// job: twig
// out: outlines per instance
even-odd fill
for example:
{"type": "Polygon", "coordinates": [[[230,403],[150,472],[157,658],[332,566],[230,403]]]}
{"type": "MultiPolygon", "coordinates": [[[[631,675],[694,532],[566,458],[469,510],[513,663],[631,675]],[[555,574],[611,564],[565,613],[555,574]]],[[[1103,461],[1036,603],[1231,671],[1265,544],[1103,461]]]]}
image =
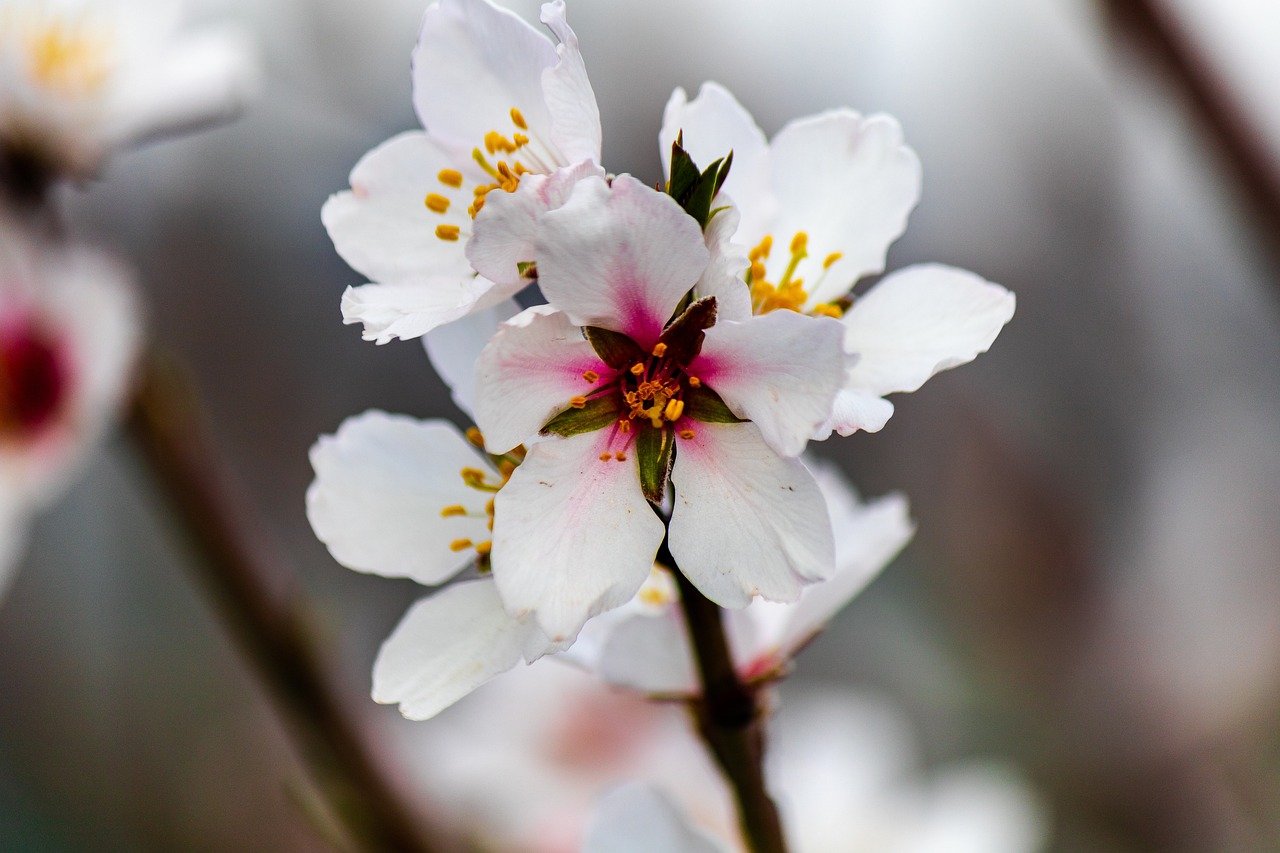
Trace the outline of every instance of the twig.
{"type": "Polygon", "coordinates": [[[786,843],[777,809],[766,789],[762,764],[764,744],[763,732],[764,714],[756,693],[741,682],[734,668],[723,626],[721,609],[703,596],[681,572],[664,538],[657,560],[671,567],[679,585],[682,608],[691,637],[702,686],[702,698],[692,704],[699,734],[715,758],[733,791],[743,835],[752,853],[786,853],[786,843]]]}
{"type": "Polygon", "coordinates": [[[374,758],[329,678],[305,625],[304,609],[295,597],[272,593],[268,579],[282,574],[260,545],[261,538],[246,520],[250,513],[234,509],[244,504],[236,499],[204,430],[189,384],[176,366],[149,352],[142,360],[139,383],[127,424],[142,454],[176,512],[176,519],[197,553],[200,576],[247,658],[262,677],[336,814],[357,841],[368,850],[431,853],[433,848],[374,758]]]}

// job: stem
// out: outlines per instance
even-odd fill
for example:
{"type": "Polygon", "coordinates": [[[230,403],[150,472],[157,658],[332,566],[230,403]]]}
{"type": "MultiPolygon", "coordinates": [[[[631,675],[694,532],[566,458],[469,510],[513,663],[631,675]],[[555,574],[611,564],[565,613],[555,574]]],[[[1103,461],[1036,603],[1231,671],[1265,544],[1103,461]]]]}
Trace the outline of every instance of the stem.
{"type": "Polygon", "coordinates": [[[671,567],[679,585],[681,604],[692,642],[702,686],[702,699],[691,704],[697,723],[698,732],[719,765],[733,791],[743,836],[751,853],[786,853],[787,849],[777,808],[766,790],[762,764],[764,745],[763,727],[764,715],[757,693],[742,683],[733,666],[722,621],[721,609],[702,595],[680,571],[664,537],[657,559],[671,567]]]}
{"type": "Polygon", "coordinates": [[[188,383],[177,367],[148,352],[142,359],[139,383],[127,424],[142,455],[176,513],[176,520],[196,551],[200,577],[243,652],[266,685],[332,810],[365,850],[431,852],[420,827],[382,771],[328,676],[306,627],[305,608],[296,594],[279,594],[270,587],[269,579],[293,577],[260,546],[262,538],[246,521],[250,516],[220,469],[188,383]]]}

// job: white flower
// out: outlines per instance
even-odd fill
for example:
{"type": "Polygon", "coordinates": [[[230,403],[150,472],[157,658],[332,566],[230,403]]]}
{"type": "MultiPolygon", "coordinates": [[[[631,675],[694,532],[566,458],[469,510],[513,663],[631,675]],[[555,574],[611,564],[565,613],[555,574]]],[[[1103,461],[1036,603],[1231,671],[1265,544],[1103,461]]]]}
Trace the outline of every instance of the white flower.
{"type": "Polygon", "coordinates": [[[861,296],[850,298],[851,287],[862,277],[884,271],[888,246],[903,233],[909,213],[919,199],[921,177],[917,156],[903,144],[901,127],[888,115],[865,117],[844,108],[793,121],[768,142],[745,109],[722,87],[708,82],[692,102],[677,88],[667,105],[660,140],[664,164],[669,162],[671,144],[683,130],[683,146],[701,166],[733,150],[733,167],[722,191],[735,202],[742,217],[735,238],[750,248],[751,267],[747,275],[754,310],[760,314],[782,309],[843,319],[846,349],[857,354],[832,417],[816,437],[881,429],[894,410],[884,394],[915,391],[936,372],[966,363],[988,349],[1014,311],[1014,295],[964,270],[935,264],[912,266],[891,274],[861,296]]]}
{"type": "MultiPolygon", "coordinates": [[[[794,656],[899,553],[914,533],[904,496],[893,494],[863,505],[834,465],[814,459],[807,462],[822,490],[835,536],[835,572],[829,580],[805,587],[794,605],[757,600],[745,608],[724,613],[730,652],[740,678],[749,683],[769,680],[786,673],[794,656]]],[[[649,608],[613,614],[590,622],[568,657],[610,683],[661,696],[693,696],[699,693],[699,681],[684,619],[674,589],[664,596],[661,587],[651,585],[649,608]]]]}
{"type": "Polygon", "coordinates": [[[32,514],[58,498],[90,449],[97,443],[122,403],[138,342],[139,324],[137,307],[126,274],[114,263],[95,252],[78,247],[62,248],[40,244],[8,222],[0,222],[0,590],[18,555],[32,514]]]}
{"type": "MultiPolygon", "coordinates": [[[[791,695],[771,725],[768,767],[792,849],[799,853],[1034,853],[1044,847],[1048,834],[1044,806],[1018,773],[1005,766],[982,762],[954,764],[924,778],[919,774],[912,734],[900,712],[885,702],[847,690],[829,689],[791,695]]],[[[728,841],[729,828],[712,824],[719,838],[707,835],[691,820],[654,789],[633,783],[606,796],[591,819],[583,853],[629,853],[661,848],[666,853],[710,853],[740,849],[728,841]],[[662,846],[643,846],[638,840],[663,839],[662,846]]]]}
{"type": "Polygon", "coordinates": [[[0,4],[0,143],[7,157],[23,160],[39,170],[81,178],[95,174],[114,149],[234,115],[256,88],[256,71],[245,43],[228,32],[206,32],[190,35],[179,33],[180,5],[166,0],[3,0],[0,4]]]}
{"type": "Polygon", "coordinates": [[[369,152],[351,172],[351,191],[332,196],[321,215],[339,255],[374,283],[348,290],[342,299],[345,322],[364,324],[364,339],[385,343],[395,338],[411,338],[507,299],[529,283],[518,265],[527,259],[535,223],[542,212],[559,204],[579,177],[604,173],[599,167],[601,137],[598,111],[573,30],[566,24],[563,0],[544,4],[541,19],[558,39],[558,45],[511,13],[485,0],[443,0],[426,11],[413,57],[413,103],[425,130],[402,133],[369,152]],[[470,239],[476,217],[496,219],[489,239],[470,239]]]}
{"type": "Polygon", "coordinates": [[[699,226],[671,197],[621,175],[610,184],[594,176],[578,182],[565,205],[542,216],[536,254],[540,287],[550,303],[524,312],[502,326],[478,359],[475,415],[489,451],[501,453],[543,432],[558,436],[537,442],[497,498],[492,570],[503,600],[515,615],[531,611],[551,638],[573,637],[588,618],[628,602],[648,575],[665,529],[648,504],[664,501],[668,471],[674,492],[668,546],[684,573],[710,600],[727,607],[745,607],[756,594],[772,600],[795,600],[803,583],[826,577],[832,570],[831,533],[820,490],[795,456],[828,415],[846,369],[839,323],[786,312],[717,323],[713,296],[682,307],[682,301],[707,270],[709,256],[699,226]]]}

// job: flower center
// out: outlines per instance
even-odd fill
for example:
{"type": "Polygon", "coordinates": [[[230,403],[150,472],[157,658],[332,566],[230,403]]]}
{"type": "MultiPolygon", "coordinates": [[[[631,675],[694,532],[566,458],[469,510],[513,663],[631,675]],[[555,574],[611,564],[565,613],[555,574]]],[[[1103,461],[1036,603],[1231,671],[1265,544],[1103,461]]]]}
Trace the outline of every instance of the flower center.
{"type": "Polygon", "coordinates": [[[6,322],[0,329],[0,440],[29,438],[56,418],[66,405],[70,378],[65,355],[55,341],[44,331],[35,326],[28,316],[6,322]]]}
{"type": "MultiPolygon", "coordinates": [[[[477,468],[467,467],[460,470],[460,475],[465,485],[478,492],[489,495],[484,506],[483,513],[460,504],[449,505],[441,509],[441,517],[487,517],[487,529],[492,532],[494,525],[495,495],[509,480],[516,467],[523,461],[527,450],[521,445],[495,460],[495,472],[477,468]]],[[[477,569],[483,573],[489,570],[492,539],[476,542],[469,538],[459,538],[450,542],[450,550],[457,552],[475,550],[477,569]]],[[[484,447],[483,437],[477,428],[471,427],[466,434],[469,443],[483,451],[484,447]]]]}
{"type": "MultiPolygon", "coordinates": [[[[486,133],[481,147],[472,149],[472,160],[488,178],[471,186],[467,214],[472,221],[483,208],[488,193],[497,190],[513,192],[518,188],[521,176],[529,173],[544,174],[552,172],[558,160],[551,149],[531,137],[527,122],[519,109],[513,106],[509,112],[513,129],[508,136],[495,129],[486,133]]],[[[424,201],[428,211],[445,217],[454,205],[453,195],[463,195],[462,202],[468,199],[464,188],[465,176],[460,170],[444,169],[436,175],[442,189],[426,194],[424,201]]],[[[437,226],[435,233],[438,239],[453,242],[463,236],[463,225],[445,222],[437,226]]]]}
{"type": "Polygon", "coordinates": [[[45,11],[35,10],[8,10],[0,14],[0,33],[6,41],[16,40],[26,58],[27,70],[33,82],[41,87],[71,96],[90,95],[103,86],[111,71],[112,40],[107,32],[92,26],[83,19],[65,19],[45,11]]]}
{"type": "MultiPolygon", "coordinates": [[[[750,267],[747,274],[747,282],[750,289],[754,314],[761,315],[776,310],[789,310],[819,316],[841,318],[845,308],[838,302],[821,303],[809,309],[804,309],[810,298],[803,279],[795,276],[800,263],[808,257],[808,237],[806,232],[800,231],[793,236],[790,246],[790,257],[780,280],[775,284],[767,280],[766,264],[771,254],[773,243],[772,235],[767,235],[749,253],[750,267]]],[[[820,283],[827,270],[843,256],[836,251],[825,258],[822,267],[823,271],[814,285],[820,283]]]]}

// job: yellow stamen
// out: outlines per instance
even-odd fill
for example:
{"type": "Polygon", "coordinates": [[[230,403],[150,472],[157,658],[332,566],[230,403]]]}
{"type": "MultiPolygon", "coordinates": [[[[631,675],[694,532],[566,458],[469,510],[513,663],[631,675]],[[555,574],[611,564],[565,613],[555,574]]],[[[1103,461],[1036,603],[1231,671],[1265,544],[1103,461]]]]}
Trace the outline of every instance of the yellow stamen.
{"type": "Polygon", "coordinates": [[[480,557],[485,557],[489,555],[492,549],[492,541],[486,540],[475,544],[475,549],[480,557]]]}
{"type": "Polygon", "coordinates": [[[466,515],[467,511],[465,507],[461,505],[450,505],[441,509],[441,517],[463,516],[466,515]]]}
{"type": "Polygon", "coordinates": [[[584,396],[575,396],[570,399],[570,407],[577,409],[581,409],[585,407],[588,399],[584,396]]]}
{"type": "Polygon", "coordinates": [[[512,107],[510,111],[510,116],[514,125],[522,130],[527,130],[528,126],[526,121],[520,110],[514,107],[512,107]]]}
{"type": "Polygon", "coordinates": [[[605,452],[600,455],[599,459],[603,462],[607,462],[612,459],[612,455],[608,452],[605,452]]]}
{"type": "Polygon", "coordinates": [[[749,252],[749,260],[753,262],[763,259],[767,259],[770,254],[773,240],[771,235],[766,235],[755,248],[749,252]]]}
{"type": "Polygon", "coordinates": [[[443,169],[438,174],[438,180],[445,185],[455,188],[460,188],[463,181],[463,176],[459,171],[451,169],[443,169]]]}
{"type": "Polygon", "coordinates": [[[529,137],[523,134],[516,133],[511,137],[517,149],[523,147],[529,143],[529,137]]]}
{"type": "Polygon", "coordinates": [[[468,441],[474,446],[480,448],[484,448],[484,440],[481,432],[475,427],[471,427],[466,430],[465,435],[468,441]]]}
{"type": "Polygon", "coordinates": [[[631,427],[630,419],[626,420],[620,420],[618,426],[620,432],[626,433],[630,431],[631,427]]]}
{"type": "Polygon", "coordinates": [[[641,362],[637,362],[629,369],[632,374],[638,376],[644,373],[645,369],[645,365],[641,362]]]}
{"type": "Polygon", "coordinates": [[[460,229],[457,225],[441,224],[435,230],[435,234],[439,239],[452,242],[458,240],[460,235],[460,229]]]}
{"type": "Polygon", "coordinates": [[[445,213],[448,209],[450,205],[450,200],[442,195],[435,193],[428,193],[425,198],[425,206],[433,212],[441,214],[445,213]]]}
{"type": "Polygon", "coordinates": [[[492,516],[495,510],[495,499],[491,498],[486,504],[486,513],[492,516]]]}
{"type": "Polygon", "coordinates": [[[679,419],[683,413],[684,405],[683,400],[673,399],[668,401],[663,412],[665,419],[669,421],[675,421],[679,419]]]}
{"type": "Polygon", "coordinates": [[[620,451],[614,453],[614,457],[616,461],[621,462],[626,461],[627,457],[625,453],[620,451]]]}
{"type": "Polygon", "coordinates": [[[686,429],[682,430],[678,433],[679,437],[685,440],[692,440],[696,434],[694,430],[686,429]]]}
{"type": "Polygon", "coordinates": [[[692,375],[688,377],[688,383],[691,387],[696,388],[701,386],[701,380],[697,377],[692,375]]]}
{"type": "Polygon", "coordinates": [[[583,372],[582,378],[589,383],[593,383],[599,380],[599,374],[594,371],[588,370],[583,372]]]}
{"type": "Polygon", "coordinates": [[[462,551],[473,546],[472,540],[465,538],[454,540],[450,543],[449,547],[451,551],[458,552],[462,551]]]}
{"type": "Polygon", "coordinates": [[[473,160],[487,173],[494,178],[498,180],[499,176],[497,172],[484,156],[479,148],[474,148],[472,154],[473,160]]]}
{"type": "Polygon", "coordinates": [[[667,344],[660,342],[654,345],[652,352],[652,356],[660,358],[663,357],[667,350],[667,344]]]}
{"type": "Polygon", "coordinates": [[[814,306],[812,313],[817,316],[823,316],[838,319],[842,317],[844,312],[838,305],[831,303],[825,303],[814,306]]]}
{"type": "Polygon", "coordinates": [[[499,473],[502,475],[504,484],[508,480],[515,469],[516,465],[510,460],[505,458],[498,462],[498,467],[499,473]]]}
{"type": "Polygon", "coordinates": [[[807,242],[808,238],[806,232],[800,231],[795,234],[790,245],[790,250],[793,255],[795,254],[807,252],[807,242]]]}
{"type": "Polygon", "coordinates": [[[843,253],[839,252],[833,252],[826,257],[823,262],[823,268],[828,269],[843,257],[843,253]]]}

